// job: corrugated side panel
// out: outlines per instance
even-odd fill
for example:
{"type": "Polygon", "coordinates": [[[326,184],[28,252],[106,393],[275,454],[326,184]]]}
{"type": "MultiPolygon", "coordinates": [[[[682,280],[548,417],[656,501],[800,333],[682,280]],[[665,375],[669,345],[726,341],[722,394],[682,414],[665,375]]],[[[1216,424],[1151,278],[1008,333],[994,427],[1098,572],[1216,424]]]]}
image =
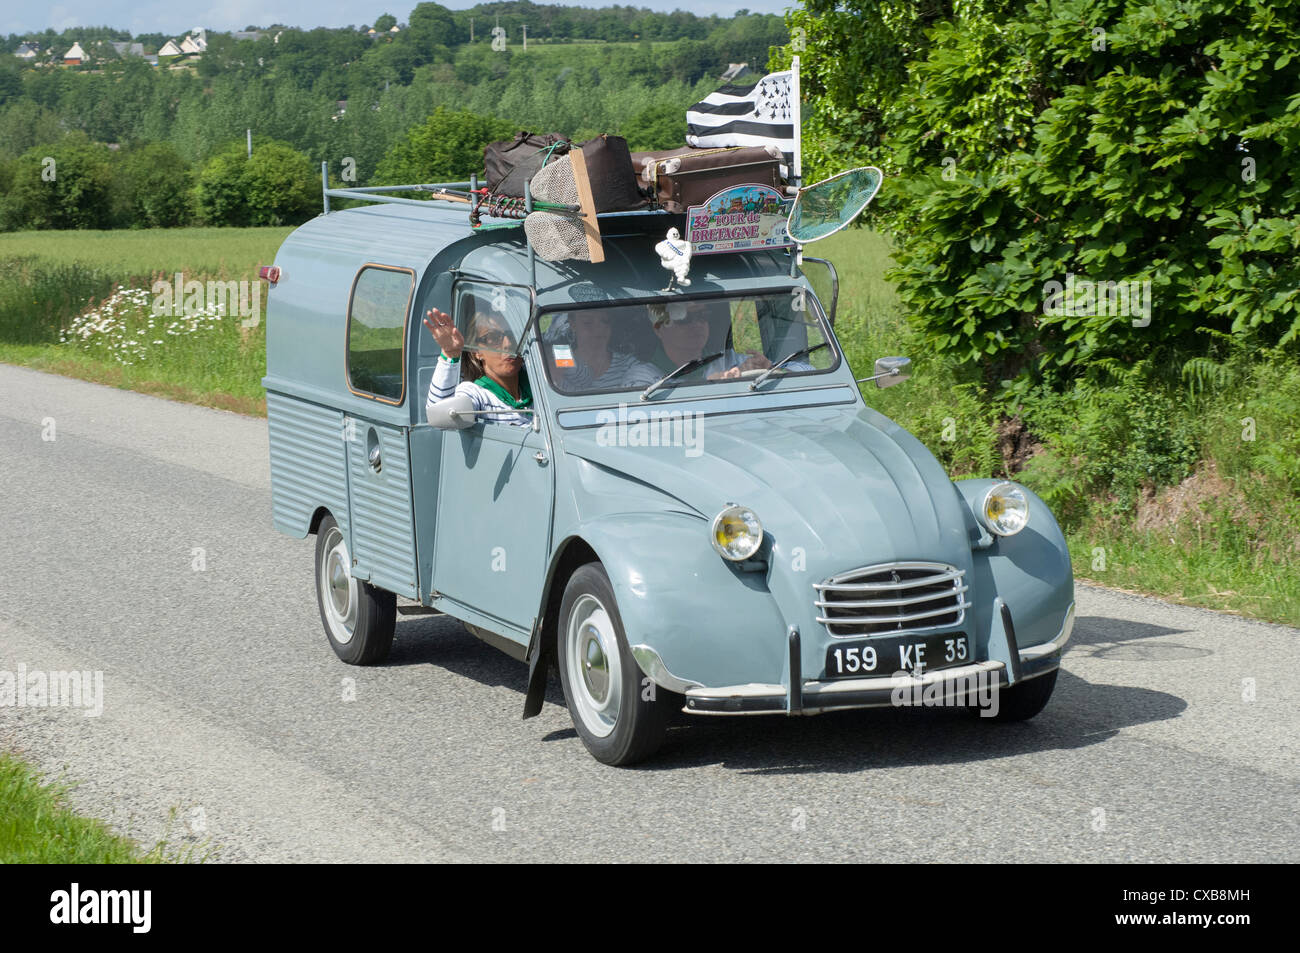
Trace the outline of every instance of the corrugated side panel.
{"type": "Polygon", "coordinates": [[[278,531],[301,539],[309,533],[312,514],[323,505],[331,512],[346,537],[348,530],[348,513],[342,412],[272,392],[267,393],[267,405],[273,516],[273,524],[278,531]]]}
{"type": "Polygon", "coordinates": [[[356,439],[349,443],[351,510],[353,519],[352,550],[355,574],[382,588],[410,598],[418,598],[414,525],[411,497],[410,463],[405,430],[381,426],[358,419],[355,424],[356,439]],[[378,435],[382,465],[379,473],[373,472],[368,463],[369,435],[372,429],[378,435]]]}

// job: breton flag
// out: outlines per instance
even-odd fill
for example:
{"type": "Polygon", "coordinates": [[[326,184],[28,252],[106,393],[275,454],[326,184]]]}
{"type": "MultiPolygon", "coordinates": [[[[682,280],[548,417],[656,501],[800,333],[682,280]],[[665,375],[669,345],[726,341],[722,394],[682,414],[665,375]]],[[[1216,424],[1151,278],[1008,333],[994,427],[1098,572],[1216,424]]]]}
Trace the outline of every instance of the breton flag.
{"type": "Polygon", "coordinates": [[[785,164],[780,172],[789,179],[791,166],[796,176],[800,174],[798,158],[799,142],[798,59],[791,70],[766,75],[752,86],[726,85],[688,109],[686,143],[692,147],[709,148],[776,145],[783,152],[785,164]]]}

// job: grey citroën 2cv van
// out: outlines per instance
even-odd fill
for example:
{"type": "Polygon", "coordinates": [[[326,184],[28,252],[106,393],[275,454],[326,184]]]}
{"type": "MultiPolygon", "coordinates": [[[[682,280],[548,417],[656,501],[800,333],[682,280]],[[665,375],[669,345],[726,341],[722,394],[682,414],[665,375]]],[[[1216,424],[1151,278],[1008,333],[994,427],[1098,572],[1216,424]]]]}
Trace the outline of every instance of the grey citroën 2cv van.
{"type": "MultiPolygon", "coordinates": [[[[549,668],[557,666],[576,730],[596,759],[624,765],[652,755],[663,738],[668,714],[799,714],[895,704],[914,689],[951,693],[984,678],[998,690],[996,720],[1029,718],[1047,704],[1073,620],[1073,581],[1066,543],[1047,506],[1024,486],[991,479],[952,480],[919,440],[868,406],[832,330],[835,290],[826,291],[827,264],[806,258],[774,228],[766,245],[692,258],[687,285],[665,269],[661,248],[670,227],[690,235],[691,217],[650,210],[598,216],[603,261],[541,259],[524,228],[474,228],[453,201],[411,200],[386,190],[326,190],[327,211],[293,231],[276,256],[267,315],[267,394],[274,526],[291,537],[317,536],[315,572],[320,612],[328,640],[343,662],[381,663],[393,639],[397,595],[462,621],[476,636],[530,665],[524,717],[540,711],[549,668]],[[533,396],[528,425],[506,423],[453,398],[430,425],[425,402],[441,351],[421,320],[434,307],[452,316],[471,350],[497,348],[521,354],[533,396]],[[575,375],[581,355],[602,351],[622,375],[575,375]],[[475,317],[488,313],[507,334],[474,341],[475,317]],[[328,212],[329,196],[374,199],[365,207],[328,212]]],[[[884,358],[870,379],[885,385],[906,378],[906,359],[884,358]]]]}

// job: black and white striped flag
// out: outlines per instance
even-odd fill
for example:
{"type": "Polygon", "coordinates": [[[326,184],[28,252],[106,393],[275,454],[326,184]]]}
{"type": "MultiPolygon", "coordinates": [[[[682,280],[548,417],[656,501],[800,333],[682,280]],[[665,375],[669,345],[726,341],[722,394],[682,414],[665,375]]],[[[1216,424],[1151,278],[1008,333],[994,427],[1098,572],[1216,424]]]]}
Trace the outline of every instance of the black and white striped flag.
{"type": "Polygon", "coordinates": [[[783,152],[785,164],[780,171],[787,179],[797,145],[798,108],[795,99],[793,70],[766,75],[753,86],[726,85],[688,109],[686,143],[692,147],[713,148],[732,146],[764,146],[774,143],[783,152]]]}

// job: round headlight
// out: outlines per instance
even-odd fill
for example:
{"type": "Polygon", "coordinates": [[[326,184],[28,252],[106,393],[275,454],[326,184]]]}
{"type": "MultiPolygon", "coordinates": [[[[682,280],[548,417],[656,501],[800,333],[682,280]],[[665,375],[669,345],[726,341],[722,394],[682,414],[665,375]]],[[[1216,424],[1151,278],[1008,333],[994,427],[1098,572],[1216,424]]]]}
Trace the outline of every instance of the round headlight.
{"type": "Polygon", "coordinates": [[[713,519],[711,527],[711,540],[716,551],[727,560],[742,561],[753,556],[762,543],[763,527],[755,513],[747,507],[730,504],[713,519]]]}
{"type": "Polygon", "coordinates": [[[984,498],[980,514],[985,525],[991,532],[1001,536],[1011,536],[1022,530],[1028,522],[1029,512],[1027,497],[1021,488],[1011,482],[1003,482],[992,486],[984,498]]]}

